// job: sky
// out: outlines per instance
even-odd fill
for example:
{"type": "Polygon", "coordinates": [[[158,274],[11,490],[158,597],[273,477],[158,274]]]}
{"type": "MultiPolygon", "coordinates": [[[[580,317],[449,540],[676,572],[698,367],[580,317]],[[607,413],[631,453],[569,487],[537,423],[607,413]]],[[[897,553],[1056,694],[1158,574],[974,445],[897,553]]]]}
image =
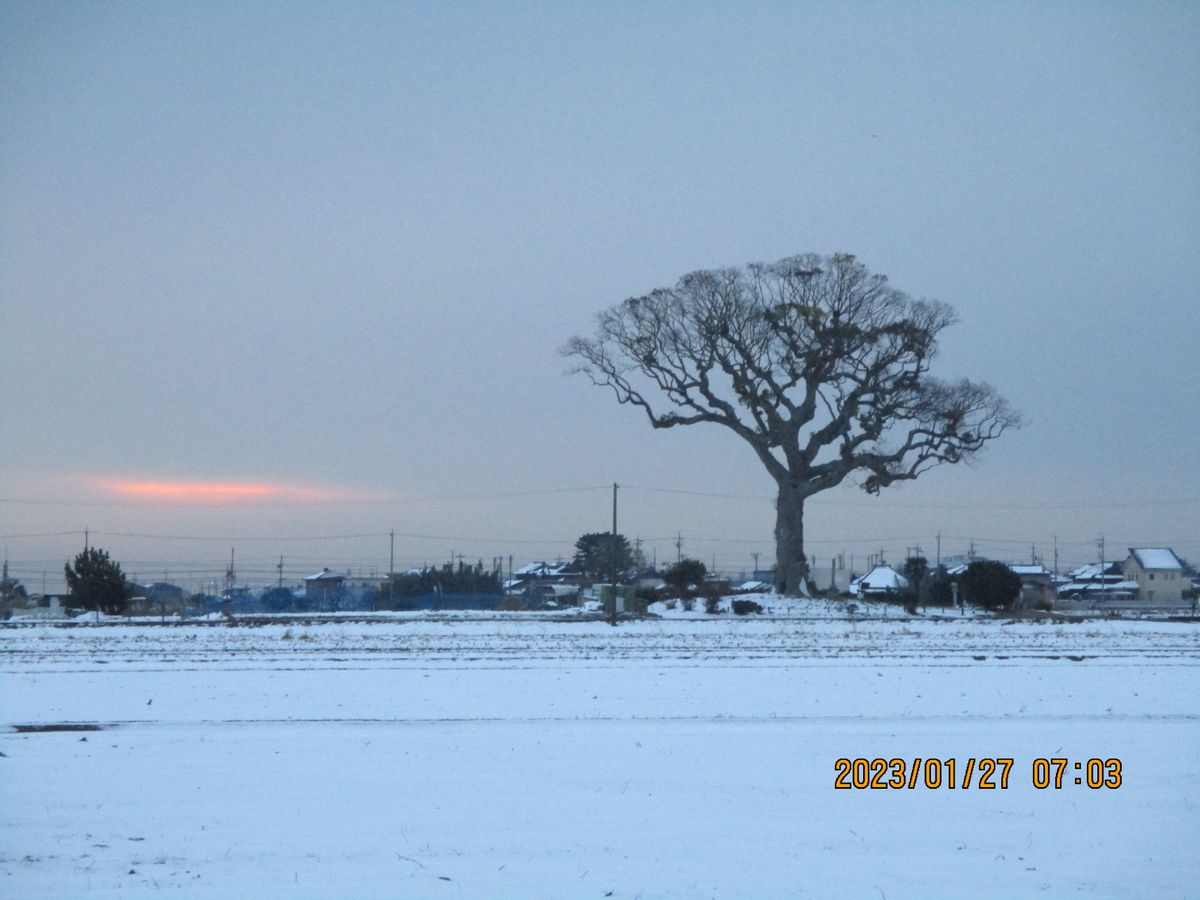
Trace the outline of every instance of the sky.
{"type": "Polygon", "coordinates": [[[970,466],[943,467],[872,498],[848,484],[809,501],[805,534],[818,570],[837,555],[861,571],[871,554],[965,554],[1067,567],[1142,546],[1167,546],[1200,563],[1200,394],[1197,390],[1200,258],[1200,8],[1190,3],[174,3],[0,4],[0,539],[13,572],[33,589],[61,589],[63,565],[88,542],[108,550],[130,574],[202,587],[235,558],[240,580],[259,585],[328,568],[366,573],[450,560],[569,558],[578,535],[611,528],[613,483],[618,484],[618,528],[660,563],[691,555],[732,574],[768,564],[773,552],[773,483],[747,444],[716,426],[654,431],[642,415],[568,370],[559,349],[570,336],[591,334],[596,312],[701,269],[772,261],[795,253],[849,251],[910,295],[950,302],[960,321],[943,335],[936,374],[990,382],[1025,418],[970,466]]]}

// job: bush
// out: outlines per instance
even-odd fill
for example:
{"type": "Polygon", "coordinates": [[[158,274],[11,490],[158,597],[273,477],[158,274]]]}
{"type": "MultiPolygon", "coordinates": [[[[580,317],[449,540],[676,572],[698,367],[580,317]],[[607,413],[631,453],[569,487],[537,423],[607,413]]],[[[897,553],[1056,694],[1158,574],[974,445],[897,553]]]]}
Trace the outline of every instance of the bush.
{"type": "Polygon", "coordinates": [[[962,577],[962,587],[968,602],[995,610],[1009,608],[1021,593],[1021,579],[1003,563],[982,560],[972,562],[967,568],[962,577]]]}
{"type": "Polygon", "coordinates": [[[719,604],[721,599],[719,594],[715,592],[711,592],[706,595],[704,599],[705,605],[705,613],[712,615],[720,614],[719,604]]]}
{"type": "Polygon", "coordinates": [[[732,609],[734,614],[742,616],[750,614],[761,614],[763,611],[763,607],[755,601],[740,599],[735,599],[732,603],[732,609]]]}
{"type": "Polygon", "coordinates": [[[685,597],[689,595],[691,585],[703,585],[707,571],[706,567],[702,561],[686,558],[667,569],[663,576],[665,583],[679,595],[685,597]]]}

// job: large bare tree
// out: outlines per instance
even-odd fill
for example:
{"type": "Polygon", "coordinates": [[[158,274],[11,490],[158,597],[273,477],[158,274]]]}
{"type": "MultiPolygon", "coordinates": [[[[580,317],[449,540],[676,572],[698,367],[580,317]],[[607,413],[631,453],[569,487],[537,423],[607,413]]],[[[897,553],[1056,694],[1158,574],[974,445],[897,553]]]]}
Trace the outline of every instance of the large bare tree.
{"type": "Polygon", "coordinates": [[[655,429],[710,422],[730,429],[751,446],[778,486],[776,537],[776,589],[783,593],[804,593],[808,588],[803,523],[805,500],[857,473],[865,490],[873,494],[894,482],[914,479],[933,466],[968,459],[1009,428],[1019,424],[1019,418],[990,386],[965,380],[947,383],[929,376],[940,332],[955,321],[953,310],[945,303],[913,299],[847,254],[794,256],[775,263],[691,273],[674,286],[632,298],[599,314],[595,337],[571,339],[562,349],[595,384],[612,388],[619,402],[643,408],[655,429]]]}

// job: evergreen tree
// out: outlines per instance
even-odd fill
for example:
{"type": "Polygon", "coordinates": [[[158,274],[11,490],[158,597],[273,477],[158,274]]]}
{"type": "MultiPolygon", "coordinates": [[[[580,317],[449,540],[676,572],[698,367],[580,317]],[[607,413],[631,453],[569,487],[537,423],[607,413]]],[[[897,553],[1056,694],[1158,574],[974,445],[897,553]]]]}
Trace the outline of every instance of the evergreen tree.
{"type": "Polygon", "coordinates": [[[10,577],[7,558],[3,564],[2,575],[0,575],[0,602],[7,604],[16,603],[23,603],[27,598],[27,591],[18,579],[10,577]]]}
{"type": "Polygon", "coordinates": [[[73,568],[71,564],[65,565],[65,575],[73,602],[82,608],[117,615],[125,612],[132,594],[131,587],[126,580],[119,564],[112,560],[106,551],[96,548],[88,548],[76,556],[73,568]]]}
{"type": "Polygon", "coordinates": [[[979,560],[971,563],[963,574],[961,580],[966,602],[993,609],[1008,609],[1021,593],[1021,578],[1006,565],[1000,562],[979,560]]]}
{"type": "MultiPolygon", "coordinates": [[[[586,577],[594,581],[610,582],[613,576],[613,538],[611,532],[583,534],[576,542],[574,562],[583,572],[586,577]]],[[[634,566],[633,555],[628,541],[624,535],[618,534],[616,538],[616,567],[619,578],[634,566]]]]}
{"type": "Polygon", "coordinates": [[[663,577],[666,584],[683,596],[691,596],[691,585],[699,586],[703,584],[708,570],[702,561],[688,558],[684,559],[667,569],[663,577]]]}

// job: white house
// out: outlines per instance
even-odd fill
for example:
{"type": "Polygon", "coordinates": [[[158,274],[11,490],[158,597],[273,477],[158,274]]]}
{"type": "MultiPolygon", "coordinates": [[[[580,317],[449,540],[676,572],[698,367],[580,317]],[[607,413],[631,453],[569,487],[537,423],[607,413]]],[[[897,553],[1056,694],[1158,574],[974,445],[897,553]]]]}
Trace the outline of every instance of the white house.
{"type": "Polygon", "coordinates": [[[904,591],[909,588],[908,580],[889,566],[885,565],[877,565],[866,574],[851,582],[850,588],[851,592],[860,597],[867,597],[904,591]]]}
{"type": "Polygon", "coordinates": [[[1124,578],[1130,582],[1136,582],[1139,600],[1148,606],[1183,606],[1183,592],[1190,587],[1190,581],[1185,575],[1181,561],[1170,548],[1130,548],[1128,557],[1123,565],[1124,578]]]}
{"type": "Polygon", "coordinates": [[[1015,564],[1008,567],[1020,578],[1021,586],[1019,606],[1026,609],[1050,609],[1057,598],[1052,573],[1041,565],[1025,565],[1015,564]]]}

